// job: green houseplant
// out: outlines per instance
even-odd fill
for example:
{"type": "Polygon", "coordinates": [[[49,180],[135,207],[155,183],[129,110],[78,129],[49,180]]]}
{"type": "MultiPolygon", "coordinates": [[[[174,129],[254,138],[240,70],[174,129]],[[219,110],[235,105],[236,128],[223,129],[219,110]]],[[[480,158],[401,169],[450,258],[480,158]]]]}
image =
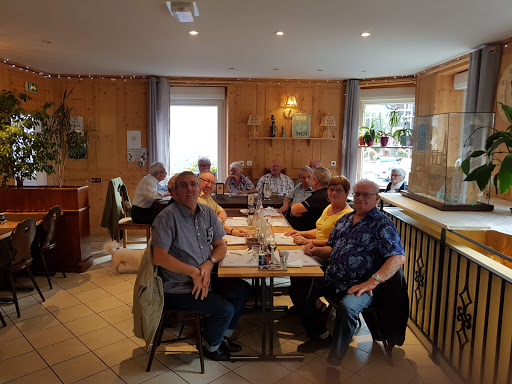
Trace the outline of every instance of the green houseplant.
{"type": "MultiPolygon", "coordinates": [[[[492,127],[492,133],[487,139],[485,143],[484,150],[477,150],[472,152],[461,164],[461,168],[466,177],[463,181],[476,181],[480,190],[483,191],[489,183],[493,172],[497,170],[493,177],[493,183],[497,193],[499,192],[503,194],[509,191],[512,186],[512,107],[499,102],[510,125],[503,131],[499,131],[492,127]],[[471,159],[476,159],[482,157],[486,159],[486,163],[472,170],[471,169],[471,159]]],[[[471,136],[480,129],[486,127],[481,127],[473,132],[471,136]]]]}
{"type": "Polygon", "coordinates": [[[376,131],[374,128],[374,124],[370,127],[364,126],[360,128],[360,132],[362,133],[363,141],[364,144],[368,146],[373,146],[375,141],[376,135],[376,131]]]}
{"type": "Polygon", "coordinates": [[[23,179],[34,179],[37,172],[54,173],[54,168],[49,162],[56,161],[57,149],[44,128],[44,112],[39,111],[29,114],[21,105],[30,99],[27,95],[13,91],[4,91],[0,95],[0,171],[3,175],[2,187],[7,186],[8,179],[14,178],[18,187],[23,186],[23,179]],[[36,130],[40,125],[41,131],[36,130]]]}
{"type": "Polygon", "coordinates": [[[394,131],[392,135],[395,140],[402,146],[411,146],[412,144],[412,140],[413,130],[408,127],[408,123],[404,121],[404,127],[394,131]]]}

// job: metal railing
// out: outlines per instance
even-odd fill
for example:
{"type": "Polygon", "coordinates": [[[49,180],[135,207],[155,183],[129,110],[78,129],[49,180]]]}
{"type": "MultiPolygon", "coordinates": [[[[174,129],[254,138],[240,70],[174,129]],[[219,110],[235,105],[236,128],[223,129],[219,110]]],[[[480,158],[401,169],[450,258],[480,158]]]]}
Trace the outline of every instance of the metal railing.
{"type": "MultiPolygon", "coordinates": [[[[447,243],[447,230],[443,229],[439,233],[389,209],[385,209],[386,213],[392,220],[398,229],[407,254],[407,260],[404,270],[408,285],[410,304],[410,319],[432,345],[432,359],[437,363],[441,358],[453,369],[464,382],[473,383],[512,383],[512,327],[511,316],[506,315],[506,308],[512,308],[512,284],[508,276],[496,272],[483,254],[475,256],[475,251],[469,250],[451,238],[459,235],[460,239],[467,237],[454,231],[447,243]]],[[[495,255],[508,259],[508,257],[492,250],[495,255]]]]}

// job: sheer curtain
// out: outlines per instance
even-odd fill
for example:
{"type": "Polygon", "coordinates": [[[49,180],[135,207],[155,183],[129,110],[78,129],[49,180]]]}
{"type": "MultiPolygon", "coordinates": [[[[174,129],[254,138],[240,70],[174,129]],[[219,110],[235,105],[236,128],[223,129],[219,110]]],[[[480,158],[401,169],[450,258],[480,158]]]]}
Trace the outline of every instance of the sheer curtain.
{"type": "Polygon", "coordinates": [[[342,166],[341,170],[343,175],[353,184],[354,184],[356,180],[358,148],[359,111],[360,97],[360,87],[359,80],[347,80],[345,102],[344,123],[342,149],[342,166]]]}
{"type": "Polygon", "coordinates": [[[170,132],[170,87],[165,77],[158,78],[154,77],[150,77],[149,82],[149,127],[148,150],[148,160],[149,164],[159,161],[163,163],[168,172],[170,165],[170,154],[169,150],[170,132]]]}

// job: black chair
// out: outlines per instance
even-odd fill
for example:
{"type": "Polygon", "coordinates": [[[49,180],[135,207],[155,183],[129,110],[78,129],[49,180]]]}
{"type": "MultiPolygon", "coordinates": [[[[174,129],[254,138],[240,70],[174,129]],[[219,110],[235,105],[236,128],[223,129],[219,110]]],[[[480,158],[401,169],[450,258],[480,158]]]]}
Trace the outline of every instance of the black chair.
{"type": "Polygon", "coordinates": [[[198,313],[185,310],[164,309],[155,335],[146,371],[149,372],[151,367],[154,356],[157,348],[162,343],[170,344],[174,342],[188,340],[194,337],[192,336],[183,338],[182,335],[186,321],[193,324],[196,341],[196,347],[199,353],[201,369],[201,374],[205,373],[204,364],[204,358],[201,341],[201,328],[200,323],[201,315],[198,313]],[[181,323],[182,323],[178,338],[162,341],[163,333],[166,326],[173,323],[181,323]]]}
{"type": "MultiPolygon", "coordinates": [[[[46,261],[46,256],[52,253],[56,246],[55,238],[56,232],[56,225],[61,215],[61,205],[56,205],[46,214],[42,221],[39,232],[39,251],[38,256],[40,257],[48,282],[50,290],[52,289],[52,285],[46,261]]],[[[66,277],[65,273],[62,272],[64,277],[66,277]]]]}
{"type": "Polygon", "coordinates": [[[25,270],[30,278],[34,286],[37,290],[43,302],[45,301],[44,297],[35,280],[29,267],[32,263],[31,250],[31,245],[35,237],[36,231],[36,221],[33,219],[26,219],[26,220],[17,225],[10,237],[11,244],[15,252],[14,258],[7,264],[1,267],[0,268],[0,272],[6,272],[9,276],[9,280],[13,297],[12,300],[14,303],[16,308],[17,316],[20,317],[20,311],[16,291],[14,274],[22,270],[25,270]]]}

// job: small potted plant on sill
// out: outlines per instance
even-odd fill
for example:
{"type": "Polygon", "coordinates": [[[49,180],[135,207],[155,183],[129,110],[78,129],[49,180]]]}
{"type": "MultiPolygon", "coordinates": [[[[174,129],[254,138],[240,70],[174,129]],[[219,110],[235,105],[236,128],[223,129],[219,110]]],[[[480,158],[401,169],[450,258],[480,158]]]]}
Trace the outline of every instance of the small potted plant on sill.
{"type": "Polygon", "coordinates": [[[369,146],[373,146],[375,141],[376,136],[376,132],[374,128],[374,124],[370,127],[364,126],[360,128],[360,132],[364,133],[363,134],[363,144],[369,146]]]}
{"type": "Polygon", "coordinates": [[[377,133],[376,131],[376,136],[379,140],[382,147],[386,147],[388,145],[390,137],[392,136],[391,133],[384,131],[378,131],[377,133]]]}
{"type": "Polygon", "coordinates": [[[409,123],[405,122],[404,127],[397,130],[393,132],[392,136],[400,145],[404,147],[408,146],[412,146],[412,136],[413,132],[409,127],[408,129],[408,124],[409,123]]]}
{"type": "MultiPolygon", "coordinates": [[[[493,175],[493,183],[497,193],[503,194],[509,191],[512,186],[512,107],[499,102],[510,124],[504,131],[499,131],[492,127],[493,133],[486,139],[484,150],[477,150],[472,152],[461,164],[461,168],[466,177],[463,181],[476,181],[479,188],[482,192],[490,182],[492,173],[497,169],[499,170],[493,175]],[[471,170],[470,163],[472,158],[478,158],[484,155],[487,160],[483,165],[471,170]]],[[[479,128],[472,133],[468,139],[476,132],[481,128],[479,128]]]]}

